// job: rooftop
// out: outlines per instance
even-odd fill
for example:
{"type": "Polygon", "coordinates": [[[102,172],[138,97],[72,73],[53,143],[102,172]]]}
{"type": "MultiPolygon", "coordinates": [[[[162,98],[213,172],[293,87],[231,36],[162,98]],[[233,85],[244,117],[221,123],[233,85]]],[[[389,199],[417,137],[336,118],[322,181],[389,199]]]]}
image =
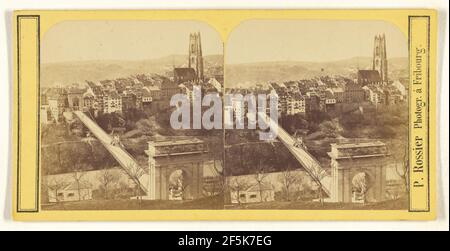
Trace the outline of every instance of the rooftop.
{"type": "Polygon", "coordinates": [[[380,141],[365,141],[361,142],[355,141],[355,142],[341,143],[331,144],[332,146],[338,149],[357,148],[366,147],[382,146],[386,146],[385,143],[384,143],[380,141]]]}
{"type": "Polygon", "coordinates": [[[92,187],[93,186],[86,182],[80,182],[79,187],[78,184],[75,182],[73,182],[64,187],[64,190],[70,190],[87,189],[91,189],[92,187]]]}
{"type": "Polygon", "coordinates": [[[196,74],[194,69],[192,68],[184,67],[186,68],[174,68],[174,71],[176,75],[182,75],[186,76],[187,75],[191,76],[195,76],[196,74]]]}
{"type": "Polygon", "coordinates": [[[362,141],[343,143],[339,143],[331,144],[331,150],[328,154],[331,158],[336,159],[361,158],[374,157],[381,156],[385,156],[389,155],[389,153],[386,144],[380,141],[376,140],[369,140],[361,142],[362,141]]]}
{"type": "Polygon", "coordinates": [[[377,81],[381,80],[381,78],[379,72],[376,70],[359,70],[358,73],[358,77],[365,79],[368,79],[373,81],[377,81]]]}
{"type": "Polygon", "coordinates": [[[161,146],[184,145],[185,144],[204,143],[203,141],[197,138],[191,137],[193,138],[175,137],[170,137],[172,138],[159,139],[149,142],[151,144],[156,147],[161,146]]]}
{"type": "Polygon", "coordinates": [[[248,189],[245,191],[252,192],[257,192],[261,191],[274,190],[273,186],[267,183],[263,182],[260,184],[256,184],[252,186],[248,189]]]}

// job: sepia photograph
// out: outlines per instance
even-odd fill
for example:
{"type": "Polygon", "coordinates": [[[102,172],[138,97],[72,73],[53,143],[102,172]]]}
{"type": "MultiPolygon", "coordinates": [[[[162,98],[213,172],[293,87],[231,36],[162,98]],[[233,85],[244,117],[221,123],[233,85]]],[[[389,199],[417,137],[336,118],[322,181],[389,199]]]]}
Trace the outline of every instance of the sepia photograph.
{"type": "Polygon", "coordinates": [[[222,172],[223,130],[175,130],[170,124],[170,116],[175,108],[169,104],[173,95],[182,94],[191,100],[195,98],[193,86],[199,86],[202,93],[222,93],[223,83],[223,44],[217,32],[206,23],[191,21],[67,21],[55,25],[46,33],[42,42],[41,103],[40,109],[41,137],[41,202],[43,210],[111,210],[166,209],[223,209],[222,181],[217,173],[222,172]]]}
{"type": "MultiPolygon", "coordinates": [[[[370,231],[449,231],[448,104],[449,98],[448,1],[434,0],[399,1],[385,0],[340,1],[326,0],[307,1],[299,0],[185,0],[119,1],[115,0],[39,1],[1,1],[0,38],[0,140],[0,232],[32,231],[81,232],[121,232],[122,239],[102,241],[94,234],[90,234],[104,250],[106,243],[126,248],[143,239],[151,249],[230,250],[284,250],[302,248],[304,243],[334,248],[345,239],[337,233],[326,237],[326,232],[349,232],[348,247],[357,241],[373,244],[373,234],[356,233],[370,231]],[[145,238],[136,238],[137,231],[148,232],[145,238]],[[130,231],[136,237],[128,239],[123,233],[130,231]]],[[[58,240],[76,245],[87,241],[76,241],[72,233],[52,238],[35,237],[43,247],[43,240],[58,240]]],[[[428,239],[414,238],[409,244],[429,243],[428,239]]],[[[396,241],[400,249],[405,249],[405,241],[396,241]]],[[[381,246],[387,242],[375,240],[381,246]]]]}
{"type": "MultiPolygon", "coordinates": [[[[155,227],[166,227],[163,221],[202,225],[198,230],[207,231],[205,221],[228,222],[231,230],[240,223],[263,230],[279,224],[281,230],[305,220],[312,223],[301,226],[328,229],[328,221],[391,221],[394,228],[399,221],[431,221],[442,216],[442,184],[440,142],[439,78],[438,12],[430,9],[340,10],[328,9],[264,9],[137,10],[18,10],[11,13],[11,101],[9,162],[11,173],[8,211],[14,221],[154,221],[155,227]],[[314,221],[327,221],[322,227],[314,221]],[[257,220],[265,224],[253,225],[257,220]]],[[[180,235],[175,246],[238,246],[246,235],[221,240],[200,235],[180,235]]],[[[262,246],[271,244],[270,236],[262,234],[259,239],[262,246]]]]}
{"type": "Polygon", "coordinates": [[[43,41],[41,87],[41,166],[42,170],[41,199],[43,210],[213,209],[406,209],[408,205],[408,53],[406,37],[393,25],[380,21],[365,21],[249,20],[239,25],[229,36],[225,53],[227,67],[224,72],[223,46],[219,34],[207,25],[199,22],[68,21],[58,24],[47,33],[43,41]],[[195,119],[206,112],[205,97],[216,97],[221,102],[218,126],[208,126],[203,116],[202,125],[195,119]],[[268,140],[261,140],[260,134],[265,128],[256,129],[254,122],[260,122],[261,111],[269,117],[276,129],[275,136],[268,140]],[[174,126],[172,118],[175,111],[182,112],[182,101],[186,101],[188,114],[180,114],[181,121],[188,125],[174,126]],[[222,129],[222,110],[229,123],[222,129]],[[186,100],[175,100],[178,94],[186,100]]]}
{"type": "MultiPolygon", "coordinates": [[[[236,120],[242,119],[246,126],[252,121],[249,110],[252,95],[271,95],[277,98],[277,137],[269,141],[260,141],[257,131],[249,129],[239,130],[226,130],[224,169],[228,191],[225,197],[225,208],[230,209],[283,209],[316,210],[326,209],[399,210],[408,208],[408,103],[409,71],[407,38],[392,24],[381,21],[309,20],[249,20],[242,23],[230,34],[225,55],[225,93],[233,96],[232,109],[236,120]]],[[[269,115],[269,110],[266,106],[265,112],[269,115]]]]}

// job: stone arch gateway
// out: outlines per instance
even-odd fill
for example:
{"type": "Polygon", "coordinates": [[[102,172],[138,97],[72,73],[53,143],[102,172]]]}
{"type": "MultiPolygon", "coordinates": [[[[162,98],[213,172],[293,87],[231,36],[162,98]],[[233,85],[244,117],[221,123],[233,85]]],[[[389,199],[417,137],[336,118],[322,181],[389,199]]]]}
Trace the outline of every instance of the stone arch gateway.
{"type": "Polygon", "coordinates": [[[331,152],[328,153],[331,158],[331,174],[332,178],[331,187],[331,202],[343,202],[347,203],[356,202],[379,202],[385,200],[386,186],[386,173],[387,161],[389,154],[386,144],[376,140],[370,140],[365,142],[337,143],[331,145],[331,152]],[[357,194],[361,192],[361,186],[364,194],[357,194]]]}
{"type": "Polygon", "coordinates": [[[146,153],[148,155],[149,175],[149,185],[148,198],[152,200],[165,200],[174,199],[174,181],[170,181],[174,178],[174,173],[178,172],[182,172],[182,181],[178,186],[176,192],[179,193],[181,188],[182,199],[196,199],[203,196],[203,170],[205,162],[209,162],[209,152],[207,146],[203,141],[196,138],[190,138],[188,139],[175,137],[167,139],[152,141],[149,142],[149,147],[146,153]]]}

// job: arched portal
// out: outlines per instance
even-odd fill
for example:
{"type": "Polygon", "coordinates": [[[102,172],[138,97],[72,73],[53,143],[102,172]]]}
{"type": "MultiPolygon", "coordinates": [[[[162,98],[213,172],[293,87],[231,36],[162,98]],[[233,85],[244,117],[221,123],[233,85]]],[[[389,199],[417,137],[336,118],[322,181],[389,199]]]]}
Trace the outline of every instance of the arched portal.
{"type": "Polygon", "coordinates": [[[205,163],[210,161],[208,150],[204,142],[195,138],[179,138],[175,137],[173,138],[149,142],[149,148],[146,152],[149,157],[149,190],[148,194],[150,199],[159,200],[187,200],[199,198],[203,196],[203,170],[205,163]]]}
{"type": "Polygon", "coordinates": [[[189,185],[190,187],[189,181],[191,181],[190,176],[189,178],[188,172],[182,169],[176,169],[169,175],[168,180],[169,200],[184,200],[191,197],[189,193],[189,185]]]}
{"type": "Polygon", "coordinates": [[[328,154],[331,158],[331,202],[357,202],[361,203],[370,202],[378,202],[386,199],[386,172],[388,152],[385,144],[379,141],[373,140],[369,140],[366,142],[353,142],[332,144],[331,152],[328,154]]]}
{"type": "Polygon", "coordinates": [[[367,195],[372,186],[373,180],[370,173],[366,171],[360,171],[362,172],[358,172],[353,176],[352,181],[352,193],[353,195],[352,202],[360,203],[364,203],[368,200],[367,195]]]}

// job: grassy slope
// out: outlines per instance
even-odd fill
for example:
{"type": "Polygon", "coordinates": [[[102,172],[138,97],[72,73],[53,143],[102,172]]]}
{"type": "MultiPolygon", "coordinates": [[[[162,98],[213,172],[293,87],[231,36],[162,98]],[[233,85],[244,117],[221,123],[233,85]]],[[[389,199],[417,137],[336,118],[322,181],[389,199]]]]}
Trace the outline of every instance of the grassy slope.
{"type": "Polygon", "coordinates": [[[408,202],[405,198],[396,200],[364,204],[340,203],[324,203],[324,205],[318,202],[291,201],[293,202],[278,201],[259,203],[253,203],[237,205],[236,204],[224,206],[223,200],[223,196],[214,196],[212,197],[207,197],[195,200],[185,201],[142,201],[140,206],[138,200],[97,200],[61,203],[57,204],[43,206],[43,210],[166,210],[181,209],[185,210],[194,209],[213,209],[217,210],[224,209],[276,209],[283,210],[287,209],[308,210],[403,210],[408,208],[408,202]]]}
{"type": "Polygon", "coordinates": [[[95,200],[61,203],[43,206],[43,210],[137,210],[141,209],[150,210],[190,209],[223,209],[223,196],[214,196],[212,197],[207,197],[195,200],[181,201],[155,200],[157,201],[144,200],[140,203],[136,200],[95,200]]]}
{"type": "Polygon", "coordinates": [[[402,210],[408,208],[408,201],[405,199],[398,199],[400,200],[387,201],[375,203],[360,204],[346,203],[324,203],[323,206],[320,202],[304,201],[299,201],[285,202],[277,201],[261,203],[253,203],[249,204],[233,205],[227,206],[228,209],[288,209],[311,210],[402,210]]]}

